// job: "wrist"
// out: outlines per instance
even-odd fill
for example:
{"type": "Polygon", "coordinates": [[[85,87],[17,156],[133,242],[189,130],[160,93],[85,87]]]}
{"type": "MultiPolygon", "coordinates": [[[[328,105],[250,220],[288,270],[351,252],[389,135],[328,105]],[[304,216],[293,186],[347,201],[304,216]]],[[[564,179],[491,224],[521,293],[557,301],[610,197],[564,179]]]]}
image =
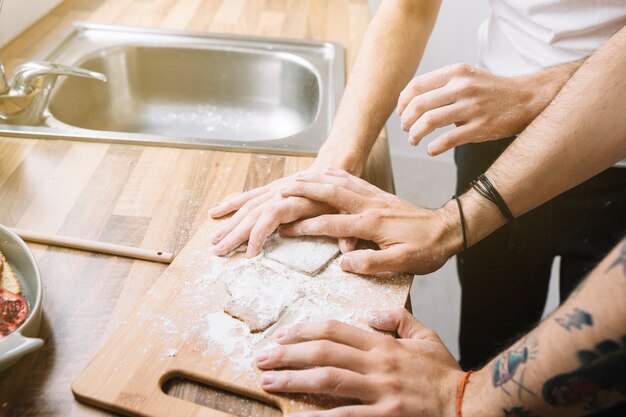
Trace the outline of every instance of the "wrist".
{"type": "Polygon", "coordinates": [[[556,67],[551,69],[545,70],[514,78],[515,88],[519,93],[519,102],[521,106],[524,128],[530,124],[551,102],[561,89],[569,77],[565,72],[561,73],[556,67]]]}
{"type": "Polygon", "coordinates": [[[442,217],[442,229],[440,241],[448,258],[457,254],[464,250],[463,227],[459,210],[457,203],[454,199],[451,199],[439,210],[442,217]]]}
{"type": "Polygon", "coordinates": [[[462,399],[461,408],[461,417],[481,417],[502,416],[502,408],[495,403],[494,389],[491,385],[491,376],[488,369],[484,368],[473,373],[465,386],[465,391],[462,399]]]}
{"type": "Polygon", "coordinates": [[[320,150],[312,166],[313,169],[322,170],[331,167],[342,169],[356,176],[361,176],[363,171],[367,156],[353,150],[347,150],[345,148],[338,148],[329,143],[330,137],[320,150]]]}
{"type": "Polygon", "coordinates": [[[474,190],[470,188],[463,196],[459,197],[463,208],[465,220],[465,228],[467,239],[467,246],[470,247],[490,234],[506,223],[506,219],[502,214],[496,205],[480,195],[474,190]]]}

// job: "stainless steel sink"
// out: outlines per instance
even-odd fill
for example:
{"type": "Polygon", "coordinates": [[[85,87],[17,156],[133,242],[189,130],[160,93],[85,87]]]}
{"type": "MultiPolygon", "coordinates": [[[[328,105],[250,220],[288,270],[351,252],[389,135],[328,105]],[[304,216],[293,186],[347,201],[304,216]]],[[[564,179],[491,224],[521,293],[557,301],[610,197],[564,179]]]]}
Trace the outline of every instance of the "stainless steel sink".
{"type": "Polygon", "coordinates": [[[43,123],[38,126],[0,125],[0,133],[4,135],[134,143],[156,145],[257,150],[293,154],[308,154],[317,152],[329,131],[344,84],[343,48],[336,43],[208,34],[83,24],[75,24],[74,28],[37,59],[78,66],[105,74],[108,79],[107,83],[81,78],[68,78],[58,82],[54,89],[43,123]]]}

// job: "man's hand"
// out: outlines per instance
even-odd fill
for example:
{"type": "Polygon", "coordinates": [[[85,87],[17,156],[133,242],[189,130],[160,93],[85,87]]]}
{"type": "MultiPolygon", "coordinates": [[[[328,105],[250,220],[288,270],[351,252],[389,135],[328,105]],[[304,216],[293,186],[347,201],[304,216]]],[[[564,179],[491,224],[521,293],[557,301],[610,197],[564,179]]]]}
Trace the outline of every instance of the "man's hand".
{"type": "Polygon", "coordinates": [[[262,369],[291,368],[287,370],[264,372],[262,379],[262,388],[271,392],[319,393],[359,400],[361,404],[341,407],[329,410],[298,413],[298,417],[340,417],[443,416],[455,416],[456,389],[463,374],[458,364],[435,333],[417,321],[407,310],[399,309],[371,314],[370,325],[381,330],[397,332],[401,339],[395,339],[389,336],[370,332],[336,321],[295,325],[285,330],[279,329],[275,335],[280,346],[258,353],[257,366],[262,369]]]}
{"type": "Polygon", "coordinates": [[[221,203],[210,211],[210,215],[215,219],[237,211],[213,236],[213,241],[216,245],[213,252],[217,255],[226,255],[248,240],[247,256],[252,257],[257,255],[261,250],[267,238],[281,224],[322,214],[331,213],[335,211],[330,205],[298,197],[284,198],[280,195],[280,190],[293,182],[296,176],[282,178],[264,186],[243,193],[221,203]]]}
{"type": "Polygon", "coordinates": [[[457,127],[443,134],[428,145],[429,155],[436,155],[459,145],[500,139],[518,134],[524,130],[550,102],[581,62],[574,62],[526,76],[514,77],[497,76],[464,64],[455,64],[415,77],[400,94],[396,111],[401,117],[401,128],[409,133],[409,142],[413,145],[417,145],[421,139],[438,128],[453,124],[457,127]]]}
{"type": "Polygon", "coordinates": [[[392,194],[387,193],[359,178],[338,169],[330,168],[323,174],[302,174],[282,190],[283,197],[302,197],[334,207],[342,213],[324,215],[281,226],[279,232],[286,236],[323,235],[341,238],[352,237],[372,241],[379,246],[381,250],[357,250],[344,254],[340,264],[343,270],[366,274],[387,271],[426,274],[439,269],[452,255],[460,250],[462,242],[458,213],[455,204],[448,204],[443,209],[432,210],[413,205],[392,194]]]}

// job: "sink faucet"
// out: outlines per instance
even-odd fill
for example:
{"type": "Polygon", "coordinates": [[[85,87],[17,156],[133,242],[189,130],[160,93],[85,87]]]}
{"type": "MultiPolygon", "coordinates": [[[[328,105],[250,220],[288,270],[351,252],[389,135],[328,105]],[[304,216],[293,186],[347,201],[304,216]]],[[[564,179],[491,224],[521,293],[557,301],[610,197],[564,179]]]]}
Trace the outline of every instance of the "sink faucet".
{"type": "Polygon", "coordinates": [[[51,92],[59,76],[73,76],[84,77],[106,82],[108,78],[103,74],[78,67],[74,67],[46,62],[27,62],[15,68],[13,80],[9,84],[3,67],[0,62],[0,123],[12,124],[33,125],[39,124],[45,119],[44,112],[48,104],[51,92]]]}

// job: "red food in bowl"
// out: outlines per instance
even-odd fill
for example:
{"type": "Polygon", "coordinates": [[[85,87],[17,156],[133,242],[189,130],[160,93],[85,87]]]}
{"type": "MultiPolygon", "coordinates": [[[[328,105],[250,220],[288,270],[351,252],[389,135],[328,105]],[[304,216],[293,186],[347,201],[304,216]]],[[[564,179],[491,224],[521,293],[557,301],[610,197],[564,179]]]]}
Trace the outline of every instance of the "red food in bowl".
{"type": "Polygon", "coordinates": [[[7,336],[18,328],[28,315],[28,305],[26,299],[21,296],[4,289],[0,289],[0,339],[7,336]]]}

